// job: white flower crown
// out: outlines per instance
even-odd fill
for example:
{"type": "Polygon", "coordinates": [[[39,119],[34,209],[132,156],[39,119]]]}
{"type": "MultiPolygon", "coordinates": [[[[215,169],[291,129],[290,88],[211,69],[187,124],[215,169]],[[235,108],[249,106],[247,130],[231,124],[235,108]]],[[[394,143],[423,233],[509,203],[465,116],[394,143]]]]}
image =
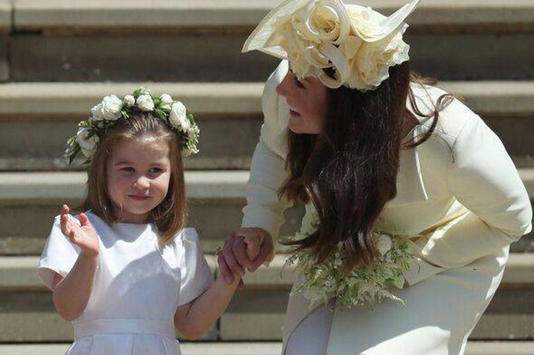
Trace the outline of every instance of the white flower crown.
{"type": "Polygon", "coordinates": [[[87,120],[79,122],[77,134],[68,139],[65,155],[70,165],[80,151],[87,159],[86,164],[90,162],[96,150],[98,143],[108,130],[121,120],[127,120],[136,113],[145,113],[149,112],[164,123],[181,138],[182,145],[181,150],[185,156],[198,153],[197,146],[200,132],[192,114],[187,112],[186,108],[181,101],[174,101],[170,95],[164,94],[156,97],[151,95],[147,88],[139,88],[130,95],[126,95],[121,99],[115,95],[109,95],[103,98],[101,102],[91,109],[91,117],[87,120]]]}
{"type": "Polygon", "coordinates": [[[403,41],[403,34],[408,25],[403,22],[422,0],[413,0],[388,17],[384,16],[371,8],[350,4],[345,5],[341,0],[287,0],[272,10],[260,23],[245,42],[242,52],[258,50],[270,55],[288,60],[292,70],[300,80],[308,76],[318,77],[326,87],[337,88],[343,85],[361,91],[375,90],[389,75],[388,68],[408,61],[409,45],[403,41]],[[333,78],[323,71],[327,68],[333,68],[333,78]]]}

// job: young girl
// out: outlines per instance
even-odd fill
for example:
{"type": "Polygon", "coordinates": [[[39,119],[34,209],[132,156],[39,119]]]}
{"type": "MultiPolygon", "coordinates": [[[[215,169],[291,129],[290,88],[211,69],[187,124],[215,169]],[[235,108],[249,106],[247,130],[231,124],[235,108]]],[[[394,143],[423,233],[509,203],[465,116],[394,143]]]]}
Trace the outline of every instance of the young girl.
{"type": "MultiPolygon", "coordinates": [[[[74,217],[69,214],[69,207],[64,205],[56,218],[40,260],[38,272],[44,284],[53,291],[53,303],[61,317],[72,322],[76,339],[66,354],[179,354],[175,334],[175,327],[187,338],[196,339],[205,333],[219,317],[230,301],[237,285],[212,280],[211,272],[201,250],[195,229],[184,227],[186,213],[183,169],[180,150],[185,154],[196,153],[199,129],[182,103],[173,101],[169,94],[154,98],[146,89],[139,89],[122,100],[113,95],[105,97],[101,103],[92,109],[92,118],[80,123],[77,135],[68,141],[67,155],[71,162],[80,150],[90,162],[87,197],[83,206],[87,211],[74,217]]],[[[248,253],[253,257],[257,250],[253,243],[249,243],[248,253]]]]}

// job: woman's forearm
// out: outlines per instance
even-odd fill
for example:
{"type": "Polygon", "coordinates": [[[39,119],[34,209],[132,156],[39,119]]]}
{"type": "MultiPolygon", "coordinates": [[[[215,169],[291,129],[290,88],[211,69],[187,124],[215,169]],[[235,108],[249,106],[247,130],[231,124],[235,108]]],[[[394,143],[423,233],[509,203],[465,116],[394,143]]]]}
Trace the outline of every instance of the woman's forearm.
{"type": "Polygon", "coordinates": [[[88,302],[92,288],[94,277],[98,263],[98,255],[94,256],[88,256],[83,253],[81,253],[71,271],[54,287],[53,300],[54,304],[57,311],[63,319],[70,321],[79,317],[83,312],[88,302]]]}

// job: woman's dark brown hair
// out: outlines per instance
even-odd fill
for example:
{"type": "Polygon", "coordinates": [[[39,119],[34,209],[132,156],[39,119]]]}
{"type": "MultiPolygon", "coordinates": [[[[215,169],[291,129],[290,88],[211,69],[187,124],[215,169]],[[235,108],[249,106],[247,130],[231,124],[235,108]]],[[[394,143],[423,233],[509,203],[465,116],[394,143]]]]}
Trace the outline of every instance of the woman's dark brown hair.
{"type": "Polygon", "coordinates": [[[428,84],[425,80],[410,73],[409,62],[389,68],[390,76],[374,91],[362,92],[344,87],[328,90],[328,105],[322,132],[318,135],[296,134],[290,131],[288,141],[289,149],[286,164],[290,176],[281,187],[279,194],[294,202],[301,203],[313,202],[319,217],[319,228],[306,238],[296,241],[285,241],[284,244],[295,245],[298,249],[311,248],[311,252],[318,257],[318,263],[323,260],[338,246],[344,251],[345,271],[349,271],[356,265],[370,263],[377,254],[373,233],[373,227],[385,204],[396,196],[396,179],[399,166],[400,148],[408,149],[422,143],[430,137],[436,125],[439,113],[450,101],[444,97],[440,97],[433,113],[425,116],[417,106],[414,94],[410,86],[411,81],[428,84]],[[401,147],[402,135],[405,123],[411,113],[405,107],[408,98],[416,115],[428,117],[435,116],[430,129],[424,136],[401,147]]]}
{"type": "Polygon", "coordinates": [[[186,212],[186,202],[183,167],[178,136],[174,133],[159,119],[148,113],[139,113],[119,122],[104,134],[99,143],[93,158],[88,175],[87,196],[83,204],[83,209],[90,209],[95,214],[110,224],[120,222],[121,218],[120,213],[121,207],[115,205],[109,196],[107,187],[106,168],[108,161],[116,144],[125,139],[142,139],[146,138],[166,141],[169,145],[169,155],[171,170],[170,182],[167,194],[162,202],[150,212],[149,221],[155,224],[161,242],[165,243],[173,239],[185,224],[186,212]]]}

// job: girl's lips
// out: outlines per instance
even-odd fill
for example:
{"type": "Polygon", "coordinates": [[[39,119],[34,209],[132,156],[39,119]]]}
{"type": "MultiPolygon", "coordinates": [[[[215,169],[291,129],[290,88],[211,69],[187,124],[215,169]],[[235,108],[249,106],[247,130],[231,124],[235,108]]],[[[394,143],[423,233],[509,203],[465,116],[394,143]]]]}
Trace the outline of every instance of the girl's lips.
{"type": "Polygon", "coordinates": [[[149,196],[145,196],[133,195],[129,195],[130,198],[137,200],[144,200],[149,198],[149,196]]]}
{"type": "Polygon", "coordinates": [[[290,108],[289,112],[291,116],[299,116],[301,115],[297,112],[291,109],[290,108]]]}

